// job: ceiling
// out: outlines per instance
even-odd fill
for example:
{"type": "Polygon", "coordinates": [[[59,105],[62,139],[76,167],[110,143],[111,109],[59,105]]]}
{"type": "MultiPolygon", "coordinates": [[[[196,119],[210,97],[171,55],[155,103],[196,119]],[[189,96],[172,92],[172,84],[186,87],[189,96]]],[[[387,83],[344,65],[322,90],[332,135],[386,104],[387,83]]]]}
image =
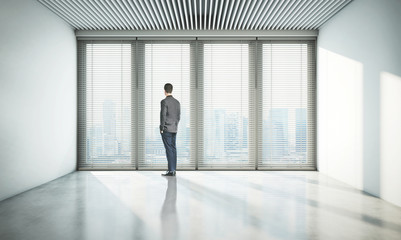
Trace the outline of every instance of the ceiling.
{"type": "Polygon", "coordinates": [[[37,0],[67,22],[77,30],[316,30],[334,15],[353,0],[37,0]]]}

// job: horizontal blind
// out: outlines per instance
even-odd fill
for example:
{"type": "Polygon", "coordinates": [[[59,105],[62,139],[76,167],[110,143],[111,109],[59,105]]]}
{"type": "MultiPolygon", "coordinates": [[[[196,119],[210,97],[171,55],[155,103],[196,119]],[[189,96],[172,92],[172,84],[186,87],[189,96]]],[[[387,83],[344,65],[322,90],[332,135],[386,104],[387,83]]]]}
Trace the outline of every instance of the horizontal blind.
{"type": "Polygon", "coordinates": [[[202,60],[198,61],[199,83],[198,91],[200,91],[198,120],[199,124],[198,132],[199,140],[198,148],[199,161],[198,163],[199,169],[208,169],[213,168],[217,169],[242,168],[254,169],[254,165],[253,146],[250,146],[250,137],[252,130],[250,125],[251,111],[252,104],[249,97],[253,95],[254,73],[253,54],[251,54],[253,47],[252,43],[247,41],[221,43],[223,42],[204,41],[199,43],[199,49],[198,53],[202,60]]]}
{"type": "Polygon", "coordinates": [[[173,95],[181,102],[182,114],[177,137],[178,161],[178,169],[315,169],[315,108],[315,41],[201,41],[78,41],[78,74],[79,78],[78,87],[78,159],[80,169],[166,169],[167,163],[165,152],[159,131],[160,101],[165,97],[163,87],[168,81],[174,85],[173,95]]]}
{"type": "Polygon", "coordinates": [[[259,100],[259,160],[258,165],[260,169],[267,168],[280,168],[285,169],[300,168],[315,169],[315,47],[313,41],[293,42],[286,42],[271,41],[267,42],[260,42],[258,51],[261,61],[259,65],[258,74],[261,87],[259,91],[260,95],[259,100]]]}
{"type": "Polygon", "coordinates": [[[79,81],[78,85],[79,99],[79,115],[78,143],[79,169],[92,168],[134,168],[132,133],[132,103],[131,86],[133,66],[131,58],[132,48],[131,43],[123,41],[105,43],[93,41],[80,41],[78,46],[79,64],[79,81]]]}
{"type": "Polygon", "coordinates": [[[178,126],[178,130],[176,139],[177,149],[177,169],[195,169],[195,157],[193,151],[194,147],[194,140],[191,131],[191,127],[193,120],[191,114],[191,101],[193,104],[193,99],[191,99],[191,90],[193,93],[194,83],[194,64],[191,60],[191,48],[195,46],[189,42],[180,42],[138,41],[138,51],[140,52],[139,85],[139,127],[141,131],[139,145],[139,169],[167,169],[167,160],[159,128],[160,122],[160,101],[165,98],[164,91],[164,85],[170,82],[173,86],[172,96],[181,102],[181,118],[178,126]]]}

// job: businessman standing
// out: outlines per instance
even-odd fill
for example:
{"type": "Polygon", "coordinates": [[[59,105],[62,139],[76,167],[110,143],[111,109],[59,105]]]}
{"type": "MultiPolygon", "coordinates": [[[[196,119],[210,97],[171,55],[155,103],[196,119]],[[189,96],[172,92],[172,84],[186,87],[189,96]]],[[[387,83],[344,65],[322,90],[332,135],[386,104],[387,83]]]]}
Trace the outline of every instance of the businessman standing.
{"type": "Polygon", "coordinates": [[[160,130],[166,153],[168,164],[168,169],[166,173],[161,176],[175,176],[176,174],[177,157],[176,142],[176,136],[178,128],[178,124],[180,120],[180,102],[173,97],[172,94],[173,88],[172,84],[168,83],[164,85],[164,91],[166,98],[161,101],[160,122],[160,130]]]}

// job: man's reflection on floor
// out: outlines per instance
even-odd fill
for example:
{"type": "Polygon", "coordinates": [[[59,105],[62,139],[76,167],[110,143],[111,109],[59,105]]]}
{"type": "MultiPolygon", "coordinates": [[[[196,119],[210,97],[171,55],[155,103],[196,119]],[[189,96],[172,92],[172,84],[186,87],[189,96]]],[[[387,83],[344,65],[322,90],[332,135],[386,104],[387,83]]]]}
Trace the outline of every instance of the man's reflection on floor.
{"type": "Polygon", "coordinates": [[[170,240],[171,239],[177,239],[178,233],[178,220],[176,210],[177,188],[177,181],[176,177],[164,177],[168,182],[165,198],[162,208],[161,213],[161,218],[162,234],[163,234],[162,238],[170,240]]]}

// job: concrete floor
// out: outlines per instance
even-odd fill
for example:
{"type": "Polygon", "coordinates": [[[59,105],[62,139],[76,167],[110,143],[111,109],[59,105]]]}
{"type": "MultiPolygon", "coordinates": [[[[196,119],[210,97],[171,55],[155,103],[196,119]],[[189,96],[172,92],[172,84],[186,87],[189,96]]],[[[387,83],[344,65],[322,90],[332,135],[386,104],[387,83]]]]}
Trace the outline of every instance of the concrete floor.
{"type": "Polygon", "coordinates": [[[6,200],[0,202],[0,240],[19,239],[39,240],[78,239],[206,239],[289,239],[293,240],[310,239],[401,239],[401,208],[395,206],[331,179],[317,172],[227,171],[182,171],[177,173],[177,177],[161,177],[160,172],[152,171],[114,172],[76,172],[6,200]]]}

